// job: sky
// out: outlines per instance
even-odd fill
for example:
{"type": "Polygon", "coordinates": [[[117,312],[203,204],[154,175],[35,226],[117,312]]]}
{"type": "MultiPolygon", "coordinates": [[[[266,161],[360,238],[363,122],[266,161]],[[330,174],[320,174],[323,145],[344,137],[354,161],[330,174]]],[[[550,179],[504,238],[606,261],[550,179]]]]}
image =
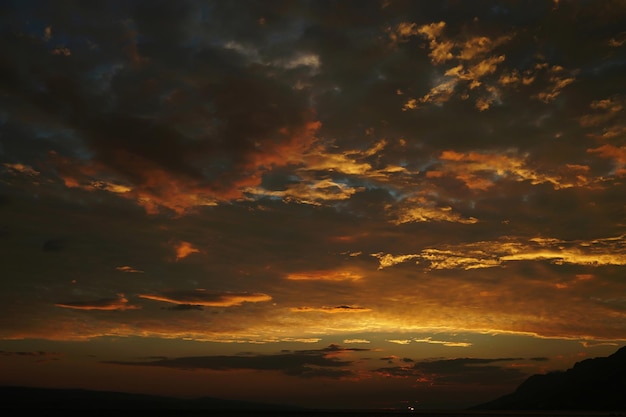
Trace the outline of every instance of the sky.
{"type": "Polygon", "coordinates": [[[609,355],[626,344],[626,8],[624,1],[411,1],[407,0],[195,1],[5,1],[0,2],[0,339],[0,384],[123,391],[191,398],[205,396],[323,408],[464,408],[510,393],[531,374],[563,370],[583,359],[609,355]]]}

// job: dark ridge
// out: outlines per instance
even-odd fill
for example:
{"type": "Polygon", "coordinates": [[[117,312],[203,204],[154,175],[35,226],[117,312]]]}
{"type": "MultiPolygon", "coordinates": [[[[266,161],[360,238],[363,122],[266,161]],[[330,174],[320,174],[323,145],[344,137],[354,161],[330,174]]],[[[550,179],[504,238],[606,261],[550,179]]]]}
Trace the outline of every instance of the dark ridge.
{"type": "Polygon", "coordinates": [[[521,384],[513,393],[505,395],[492,401],[475,406],[470,409],[479,410],[626,410],[626,346],[621,348],[608,357],[598,357],[577,362],[573,367],[567,370],[533,375],[521,384]]]}
{"type": "Polygon", "coordinates": [[[0,410],[23,410],[106,411],[122,410],[127,411],[139,410],[144,411],[200,411],[204,410],[219,411],[295,411],[300,409],[294,406],[228,400],[206,397],[191,399],[184,399],[162,396],[108,391],[102,391],[78,389],[67,389],[2,386],[0,390],[0,410]]]}

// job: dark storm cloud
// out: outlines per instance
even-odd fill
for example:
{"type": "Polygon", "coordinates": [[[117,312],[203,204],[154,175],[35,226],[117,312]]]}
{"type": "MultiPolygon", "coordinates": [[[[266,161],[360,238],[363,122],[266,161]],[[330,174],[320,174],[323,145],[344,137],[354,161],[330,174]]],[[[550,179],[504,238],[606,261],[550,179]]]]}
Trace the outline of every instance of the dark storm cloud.
{"type": "MultiPolygon", "coordinates": [[[[51,5],[43,5],[51,14],[42,13],[37,28],[18,19],[5,39],[4,87],[9,101],[9,124],[22,117],[35,118],[37,129],[65,130],[81,138],[71,151],[60,145],[51,147],[60,156],[52,161],[67,186],[93,189],[93,182],[103,176],[127,188],[120,195],[146,202],[147,209],[155,213],[162,206],[179,212],[208,200],[241,197],[243,187],[260,184],[262,172],[273,166],[288,163],[292,152],[298,152],[314,129],[314,117],[304,93],[293,90],[291,85],[282,81],[281,73],[290,66],[280,64],[254,67],[245,52],[248,47],[228,38],[215,38],[213,43],[194,44],[193,37],[210,36],[211,21],[219,21],[220,6],[206,12],[206,22],[190,30],[190,13],[199,7],[194,3],[150,3],[135,2],[128,7],[112,4],[107,12],[116,14],[116,18],[61,35],[68,20],[51,5]],[[182,197],[161,182],[166,177],[189,194],[202,194],[192,202],[172,203],[182,197]],[[48,43],[55,41],[60,36],[68,43],[71,53],[62,57],[49,53],[48,43]],[[95,54],[76,40],[84,39],[96,49],[109,48],[114,54],[95,54]],[[128,41],[115,44],[113,34],[128,41]]],[[[99,11],[97,4],[92,11],[88,5],[72,11],[87,22],[99,11]]]]}
{"type": "Polygon", "coordinates": [[[317,377],[338,378],[351,376],[352,372],[343,368],[350,366],[354,362],[349,360],[342,360],[336,355],[347,352],[365,350],[367,349],[347,349],[336,345],[332,345],[326,348],[315,350],[286,351],[278,354],[266,355],[255,354],[184,357],[169,359],[162,359],[143,362],[108,361],[103,363],[136,366],[154,366],[193,370],[205,369],[216,370],[233,370],[240,369],[278,371],[291,376],[297,376],[305,378],[317,377]]]}

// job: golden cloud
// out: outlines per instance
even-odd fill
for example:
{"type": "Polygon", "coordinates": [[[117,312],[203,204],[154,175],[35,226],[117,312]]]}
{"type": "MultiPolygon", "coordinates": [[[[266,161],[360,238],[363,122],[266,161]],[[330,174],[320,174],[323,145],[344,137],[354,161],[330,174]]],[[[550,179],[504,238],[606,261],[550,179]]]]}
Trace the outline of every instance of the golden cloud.
{"type": "Polygon", "coordinates": [[[352,271],[344,270],[315,270],[313,271],[307,271],[294,273],[290,273],[285,276],[286,279],[296,281],[355,281],[360,280],[363,276],[360,274],[352,271]]]}
{"type": "Polygon", "coordinates": [[[484,191],[492,187],[496,181],[506,178],[518,181],[529,181],[534,185],[545,183],[550,183],[556,189],[587,185],[592,181],[587,177],[588,167],[572,164],[568,164],[563,167],[559,167],[559,172],[549,173],[541,173],[529,167],[526,154],[520,155],[514,150],[510,150],[504,153],[471,151],[466,153],[458,152],[451,150],[444,150],[438,158],[444,163],[438,170],[428,176],[439,177],[445,175],[450,175],[462,182],[470,189],[484,191]]]}
{"type": "Polygon", "coordinates": [[[24,164],[18,163],[4,163],[3,165],[10,171],[14,173],[18,173],[30,176],[36,176],[40,174],[41,173],[30,166],[24,164]]]}
{"type": "Polygon", "coordinates": [[[407,223],[420,222],[443,221],[465,224],[473,224],[478,222],[478,219],[471,217],[464,217],[457,213],[453,212],[452,208],[448,206],[437,206],[431,201],[422,196],[413,196],[405,200],[398,206],[387,206],[387,210],[390,210],[392,218],[391,222],[397,225],[407,223]]]}
{"type": "Polygon", "coordinates": [[[412,254],[398,255],[386,254],[382,252],[376,253],[370,255],[379,259],[379,270],[401,263],[420,257],[420,254],[412,254]]]}
{"type": "MultiPolygon", "coordinates": [[[[517,261],[544,260],[557,264],[574,264],[591,266],[626,265],[626,254],[623,249],[624,235],[612,238],[570,242],[548,238],[531,238],[526,242],[514,240],[510,238],[494,241],[483,241],[460,245],[450,245],[439,248],[427,248],[415,254],[405,255],[398,255],[378,253],[370,255],[379,258],[379,270],[410,260],[417,260],[415,264],[424,263],[426,270],[439,270],[460,269],[467,270],[497,267],[507,262],[517,261]]],[[[593,275],[583,274],[575,278],[579,281],[594,279],[593,275]]]]}

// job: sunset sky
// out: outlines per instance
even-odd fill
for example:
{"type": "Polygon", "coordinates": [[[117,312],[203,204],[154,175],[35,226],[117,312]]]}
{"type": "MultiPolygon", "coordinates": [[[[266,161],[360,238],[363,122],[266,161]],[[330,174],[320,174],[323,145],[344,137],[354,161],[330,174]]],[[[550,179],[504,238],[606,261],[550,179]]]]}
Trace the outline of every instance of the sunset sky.
{"type": "Polygon", "coordinates": [[[138,392],[190,398],[203,396],[327,408],[458,408],[477,404],[510,392],[531,374],[566,369],[582,359],[609,355],[626,344],[626,4],[622,1],[421,1],[397,0],[320,1],[1,1],[0,10],[0,384],[138,392]]]}

